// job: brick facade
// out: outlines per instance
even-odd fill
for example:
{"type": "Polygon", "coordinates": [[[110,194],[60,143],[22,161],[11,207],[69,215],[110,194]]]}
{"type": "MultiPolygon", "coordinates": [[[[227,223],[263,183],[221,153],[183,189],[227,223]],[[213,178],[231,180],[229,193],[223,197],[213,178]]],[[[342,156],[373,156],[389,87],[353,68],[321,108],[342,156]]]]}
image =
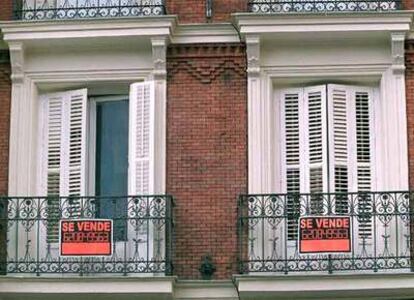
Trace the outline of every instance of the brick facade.
{"type": "MultiPolygon", "coordinates": [[[[10,67],[8,63],[0,63],[0,135],[0,195],[7,195],[8,175],[8,164],[9,142],[10,107],[11,93],[10,71],[10,67]]],[[[0,201],[0,275],[4,273],[6,253],[6,242],[7,236],[6,231],[7,223],[2,220],[6,215],[6,206],[4,202],[0,201]]],[[[0,52],[1,57],[2,52],[0,52]]]]}
{"type": "Polygon", "coordinates": [[[413,189],[414,187],[414,42],[410,41],[406,43],[406,90],[407,112],[408,136],[409,159],[410,181],[410,188],[413,189]]]}
{"type": "Polygon", "coordinates": [[[0,0],[0,20],[8,20],[12,19],[13,1],[14,0],[0,0]]]}
{"type": "Polygon", "coordinates": [[[217,269],[214,279],[229,279],[236,271],[236,241],[237,199],[238,195],[247,191],[247,104],[245,64],[245,48],[239,45],[193,45],[191,46],[177,46],[169,49],[168,58],[167,162],[167,192],[175,197],[176,202],[175,215],[175,273],[182,278],[200,278],[199,270],[202,256],[210,254],[217,269]]]}
{"type": "Polygon", "coordinates": [[[218,22],[229,22],[231,17],[231,13],[242,12],[247,12],[247,0],[216,0],[212,1],[212,16],[210,20],[206,18],[206,0],[166,0],[167,8],[167,12],[170,14],[174,14],[178,15],[180,23],[195,23],[218,22]]]}
{"type": "MultiPolygon", "coordinates": [[[[414,41],[408,41],[406,44],[406,77],[406,85],[407,119],[408,145],[409,171],[409,182],[410,190],[414,190],[414,41]]],[[[411,242],[411,251],[412,259],[414,259],[414,244],[411,242]]],[[[414,223],[411,223],[412,231],[412,236],[414,233],[414,223]]],[[[414,203],[411,203],[411,207],[414,208],[414,203]]],[[[414,236],[411,237],[414,241],[414,236]]]]}
{"type": "Polygon", "coordinates": [[[6,63],[0,63],[0,108],[1,106],[0,115],[0,195],[7,195],[8,177],[8,163],[9,141],[10,102],[11,98],[10,66],[6,63]]]}
{"type": "Polygon", "coordinates": [[[402,0],[403,8],[407,10],[414,10],[414,1],[412,0],[402,0]]]}

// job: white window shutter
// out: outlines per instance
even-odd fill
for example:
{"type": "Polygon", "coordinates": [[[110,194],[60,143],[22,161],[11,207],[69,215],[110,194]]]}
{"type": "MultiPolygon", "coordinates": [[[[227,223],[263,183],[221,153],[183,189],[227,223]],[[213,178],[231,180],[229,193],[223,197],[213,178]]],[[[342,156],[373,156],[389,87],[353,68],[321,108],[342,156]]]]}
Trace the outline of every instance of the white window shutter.
{"type": "MultiPolygon", "coordinates": [[[[304,158],[301,162],[302,168],[305,179],[303,186],[302,192],[315,194],[326,192],[328,187],[327,156],[328,151],[327,144],[327,131],[326,108],[326,86],[319,86],[304,88],[304,102],[302,106],[303,110],[301,120],[303,124],[301,132],[302,136],[302,148],[301,152],[304,153],[304,158]]],[[[316,214],[322,214],[324,205],[323,198],[319,195],[312,195],[309,203],[310,207],[311,213],[316,214]]]]}
{"type": "Polygon", "coordinates": [[[298,220],[297,216],[299,211],[299,198],[294,195],[300,193],[301,189],[300,162],[300,111],[299,109],[300,105],[303,101],[303,89],[298,90],[288,90],[281,93],[282,97],[281,114],[282,141],[284,157],[282,164],[283,173],[282,177],[284,180],[283,185],[285,192],[289,194],[286,204],[287,220],[287,240],[296,240],[297,236],[297,224],[298,220]]]}
{"type": "Polygon", "coordinates": [[[67,145],[65,151],[66,177],[67,186],[64,194],[73,197],[69,204],[71,217],[76,217],[80,215],[80,210],[81,200],[75,197],[86,195],[87,178],[86,161],[86,151],[87,113],[87,90],[85,89],[67,92],[66,108],[67,114],[67,128],[68,134],[64,136],[68,138],[66,141],[67,145]]]}
{"type": "Polygon", "coordinates": [[[327,101],[328,109],[329,139],[329,171],[330,175],[329,190],[339,194],[335,197],[334,206],[334,213],[339,214],[346,214],[349,208],[348,201],[348,197],[347,193],[352,190],[350,187],[351,180],[349,175],[353,170],[353,164],[350,158],[350,153],[354,147],[352,147],[354,142],[351,138],[351,133],[354,126],[354,119],[350,113],[352,107],[349,95],[350,87],[339,85],[328,85],[328,97],[327,101]]]}
{"type": "MultiPolygon", "coordinates": [[[[356,151],[354,160],[356,161],[356,183],[358,192],[370,192],[372,187],[371,181],[372,181],[372,129],[373,124],[372,117],[372,100],[373,94],[371,90],[362,88],[354,87],[351,97],[355,110],[355,129],[356,151]]],[[[372,239],[373,231],[373,221],[370,215],[372,208],[374,199],[368,194],[366,196],[359,199],[357,208],[359,214],[365,214],[367,217],[360,217],[358,221],[358,237],[366,242],[372,239]]]]}
{"type": "Polygon", "coordinates": [[[85,196],[86,186],[86,152],[87,90],[84,89],[45,95],[42,98],[45,103],[45,115],[43,118],[45,123],[46,139],[43,144],[47,145],[45,152],[47,159],[46,195],[75,196],[85,196]]]}
{"type": "MultiPolygon", "coordinates": [[[[64,216],[75,217],[80,215],[80,201],[76,196],[85,196],[86,180],[86,125],[87,103],[87,89],[71,91],[44,95],[42,97],[44,111],[41,118],[43,121],[44,135],[43,145],[45,145],[42,157],[47,161],[43,163],[45,169],[43,183],[41,184],[44,188],[43,194],[49,197],[48,208],[48,215],[53,218],[58,218],[60,213],[59,208],[65,210],[64,216]],[[61,205],[58,196],[64,197],[71,196],[75,197],[72,201],[64,201],[61,205]]],[[[57,221],[48,223],[48,238],[53,242],[57,237],[57,221]]]]}
{"type": "Polygon", "coordinates": [[[308,149],[309,170],[306,171],[309,175],[309,190],[306,192],[319,193],[326,191],[327,182],[326,181],[326,162],[327,147],[326,136],[326,105],[325,86],[318,86],[318,87],[305,88],[305,101],[304,106],[307,110],[303,119],[307,121],[307,134],[308,136],[305,144],[308,149]]]}
{"type": "Polygon", "coordinates": [[[45,110],[45,116],[44,116],[46,132],[45,136],[46,140],[44,141],[46,152],[44,156],[47,160],[46,165],[46,176],[44,185],[45,187],[45,194],[49,196],[59,196],[61,189],[61,178],[62,156],[61,152],[62,148],[62,135],[64,134],[63,127],[63,115],[64,95],[61,94],[45,95],[43,98],[45,110]]]}
{"type": "Polygon", "coordinates": [[[154,156],[154,115],[155,111],[154,100],[154,82],[143,82],[141,83],[135,83],[131,85],[130,90],[129,117],[129,164],[128,191],[130,195],[145,195],[152,194],[154,183],[153,174],[154,164],[153,160],[154,156]]]}

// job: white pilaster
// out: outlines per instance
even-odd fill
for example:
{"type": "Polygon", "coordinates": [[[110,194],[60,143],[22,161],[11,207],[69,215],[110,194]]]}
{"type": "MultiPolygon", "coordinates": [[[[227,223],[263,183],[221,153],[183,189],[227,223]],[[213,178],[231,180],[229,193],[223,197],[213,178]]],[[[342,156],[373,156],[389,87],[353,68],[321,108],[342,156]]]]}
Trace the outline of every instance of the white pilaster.
{"type": "Polygon", "coordinates": [[[383,128],[385,137],[383,146],[386,150],[384,162],[385,166],[383,171],[388,174],[383,174],[388,179],[384,179],[387,184],[380,187],[381,189],[392,190],[404,190],[408,189],[408,154],[407,131],[406,108],[405,77],[404,47],[405,33],[391,33],[392,64],[390,70],[386,71],[383,76],[381,86],[382,105],[383,109],[382,116],[382,120],[387,123],[383,128]]]}
{"type": "Polygon", "coordinates": [[[11,110],[11,116],[10,133],[9,164],[9,181],[8,194],[15,196],[25,194],[25,189],[27,176],[21,171],[25,169],[25,165],[27,162],[28,154],[24,155],[23,151],[27,151],[24,146],[25,144],[25,128],[27,125],[27,121],[24,117],[24,113],[27,108],[24,104],[25,97],[24,80],[25,82],[24,69],[24,47],[22,43],[18,42],[9,43],[10,59],[12,73],[11,77],[12,81],[11,110]]]}
{"type": "Polygon", "coordinates": [[[167,123],[166,119],[167,91],[167,80],[166,57],[168,42],[168,38],[163,36],[161,37],[155,37],[151,39],[152,47],[152,53],[154,69],[153,70],[152,76],[155,83],[155,135],[155,145],[154,179],[154,192],[158,194],[166,193],[166,129],[167,123]]]}
{"type": "Polygon", "coordinates": [[[263,151],[264,133],[262,129],[262,114],[261,89],[260,50],[260,37],[255,35],[246,35],[247,58],[248,66],[247,70],[248,76],[248,193],[262,193],[262,171],[264,170],[263,161],[263,151]]]}

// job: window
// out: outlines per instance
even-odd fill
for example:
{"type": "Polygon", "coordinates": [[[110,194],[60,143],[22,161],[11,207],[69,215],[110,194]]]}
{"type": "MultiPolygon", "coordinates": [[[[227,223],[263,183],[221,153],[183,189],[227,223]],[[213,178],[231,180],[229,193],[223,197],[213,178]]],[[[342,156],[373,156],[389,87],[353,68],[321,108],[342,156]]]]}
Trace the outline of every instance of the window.
{"type": "MultiPolygon", "coordinates": [[[[372,175],[374,171],[372,161],[373,130],[375,116],[372,109],[374,92],[372,88],[337,85],[330,84],[296,89],[288,89],[280,92],[280,128],[281,136],[280,151],[281,155],[278,173],[282,181],[282,192],[290,194],[287,199],[288,229],[287,240],[296,241],[300,202],[295,194],[304,193],[310,193],[310,209],[309,214],[319,215],[327,213],[328,205],[321,193],[336,193],[334,204],[330,203],[333,214],[348,214],[348,192],[369,192],[375,184],[372,175]]],[[[359,212],[366,217],[359,219],[354,228],[360,239],[368,240],[372,238],[372,223],[368,213],[372,205],[371,198],[367,198],[359,201],[358,208],[359,212]]]]}
{"type": "MultiPolygon", "coordinates": [[[[41,99],[42,149],[42,164],[40,180],[43,195],[49,197],[48,216],[79,217],[83,203],[80,197],[89,196],[99,196],[95,202],[96,207],[94,217],[119,219],[114,222],[115,240],[126,240],[127,227],[121,219],[127,215],[126,195],[147,195],[153,193],[152,177],[154,140],[153,134],[154,112],[154,86],[152,82],[131,84],[129,97],[88,98],[86,89],[43,95],[41,99]],[[64,204],[57,196],[70,197],[64,204]]],[[[57,221],[48,223],[48,241],[57,241],[57,221]]]]}

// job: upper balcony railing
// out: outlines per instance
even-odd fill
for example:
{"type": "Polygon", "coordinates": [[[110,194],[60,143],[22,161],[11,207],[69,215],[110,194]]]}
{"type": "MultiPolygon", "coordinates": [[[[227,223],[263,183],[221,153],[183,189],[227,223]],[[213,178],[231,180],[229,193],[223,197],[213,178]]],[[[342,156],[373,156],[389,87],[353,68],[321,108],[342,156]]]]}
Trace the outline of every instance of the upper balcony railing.
{"type": "Polygon", "coordinates": [[[164,0],[14,0],[14,19],[31,21],[38,20],[71,19],[109,18],[126,17],[157,16],[166,14],[166,10],[164,0]]]}
{"type": "Polygon", "coordinates": [[[402,0],[250,0],[248,4],[250,12],[257,13],[280,13],[293,12],[300,13],[323,12],[361,12],[374,11],[378,12],[387,11],[393,11],[402,9],[402,0]]]}
{"type": "MultiPolygon", "coordinates": [[[[131,196],[127,197],[16,197],[0,198],[0,274],[26,274],[37,275],[68,274],[85,276],[93,274],[97,275],[101,274],[124,275],[143,273],[150,275],[155,273],[169,275],[172,271],[172,211],[173,199],[169,196],[131,196]],[[82,219],[113,219],[112,254],[108,256],[95,257],[91,256],[62,256],[60,250],[60,238],[59,225],[60,221],[82,219]]],[[[88,237],[78,235],[83,239],[88,237]]]]}
{"type": "MultiPolygon", "coordinates": [[[[239,197],[239,260],[241,273],[268,272],[287,274],[293,272],[325,272],[329,273],[338,272],[377,272],[389,270],[413,270],[413,218],[414,192],[371,192],[369,193],[323,194],[286,194],[244,195],[239,197]],[[350,253],[334,254],[304,254],[299,251],[298,233],[299,218],[305,216],[349,216],[351,249],[350,253]]],[[[325,236],[321,239],[330,238],[325,236]]]]}

